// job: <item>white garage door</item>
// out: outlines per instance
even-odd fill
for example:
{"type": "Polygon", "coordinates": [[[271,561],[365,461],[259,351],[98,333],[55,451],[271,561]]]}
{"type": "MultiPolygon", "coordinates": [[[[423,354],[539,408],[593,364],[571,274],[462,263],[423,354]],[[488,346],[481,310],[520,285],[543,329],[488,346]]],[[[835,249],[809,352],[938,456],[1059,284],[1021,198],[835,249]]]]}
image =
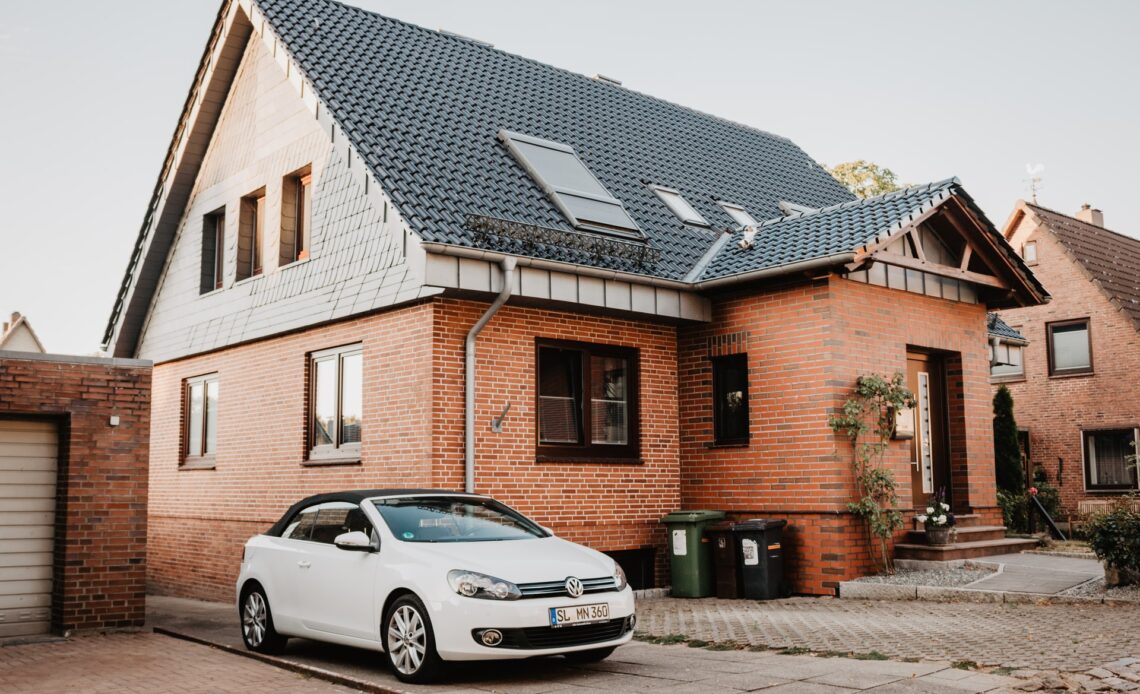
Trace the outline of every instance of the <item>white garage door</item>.
{"type": "Polygon", "coordinates": [[[50,626],[50,611],[58,439],[56,424],[43,422],[0,420],[0,638],[46,633],[50,626]]]}

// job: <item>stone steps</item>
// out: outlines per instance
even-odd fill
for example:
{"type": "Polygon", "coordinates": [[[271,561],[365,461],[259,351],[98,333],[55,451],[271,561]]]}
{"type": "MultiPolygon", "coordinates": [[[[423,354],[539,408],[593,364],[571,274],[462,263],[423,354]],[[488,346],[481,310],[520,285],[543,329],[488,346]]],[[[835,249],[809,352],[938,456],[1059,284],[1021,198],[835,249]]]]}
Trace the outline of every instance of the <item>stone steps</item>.
{"type": "MultiPolygon", "coordinates": [[[[931,561],[949,561],[978,558],[1003,554],[1015,553],[1038,546],[1038,540],[1015,538],[1003,538],[976,541],[958,542],[945,545],[933,545],[910,543],[900,543],[895,545],[895,559],[931,561]]],[[[963,536],[960,528],[959,539],[963,536]]]]}
{"type": "MultiPolygon", "coordinates": [[[[974,525],[976,526],[957,527],[957,539],[959,544],[981,541],[1005,539],[1006,526],[996,526],[974,525]]],[[[923,545],[927,544],[925,529],[916,529],[908,532],[907,543],[923,545]]]]}

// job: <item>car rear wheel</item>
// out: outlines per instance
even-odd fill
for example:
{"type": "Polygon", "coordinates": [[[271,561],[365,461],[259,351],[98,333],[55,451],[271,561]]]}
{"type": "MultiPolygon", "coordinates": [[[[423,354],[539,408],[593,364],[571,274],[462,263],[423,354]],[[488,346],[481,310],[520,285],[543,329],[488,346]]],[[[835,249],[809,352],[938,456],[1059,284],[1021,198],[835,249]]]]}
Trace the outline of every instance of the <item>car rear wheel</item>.
{"type": "Polygon", "coordinates": [[[579,664],[594,663],[599,662],[609,657],[615,651],[615,647],[609,647],[564,653],[564,656],[569,662],[579,664]]]}
{"type": "Polygon", "coordinates": [[[241,630],[243,642],[248,649],[259,653],[270,654],[278,654],[284,650],[287,638],[277,633],[273,625],[272,615],[266,595],[260,586],[254,586],[245,593],[241,607],[241,630]]]}
{"type": "Polygon", "coordinates": [[[384,621],[385,644],[389,661],[397,678],[407,683],[423,683],[433,681],[440,673],[443,665],[434,646],[434,633],[426,610],[419,599],[410,594],[399,597],[390,607],[384,621]]]}

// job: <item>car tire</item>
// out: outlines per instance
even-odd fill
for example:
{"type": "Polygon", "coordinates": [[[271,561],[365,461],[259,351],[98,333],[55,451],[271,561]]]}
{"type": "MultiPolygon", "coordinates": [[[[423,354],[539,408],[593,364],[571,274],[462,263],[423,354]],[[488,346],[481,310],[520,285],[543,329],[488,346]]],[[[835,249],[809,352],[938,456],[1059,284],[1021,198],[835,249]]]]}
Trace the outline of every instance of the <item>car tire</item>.
{"type": "Polygon", "coordinates": [[[426,609],[421,601],[413,594],[406,594],[395,600],[385,614],[382,631],[385,650],[389,662],[396,677],[403,682],[419,684],[431,682],[441,674],[443,666],[435,647],[433,629],[426,609]]]}
{"type": "Polygon", "coordinates": [[[571,652],[563,654],[568,662],[576,664],[586,664],[599,662],[606,659],[615,651],[616,647],[601,648],[571,652]]]}
{"type": "Polygon", "coordinates": [[[284,649],[288,638],[277,633],[274,627],[272,614],[267,597],[261,585],[254,585],[244,592],[239,610],[242,639],[247,649],[264,654],[280,654],[284,649]]]}

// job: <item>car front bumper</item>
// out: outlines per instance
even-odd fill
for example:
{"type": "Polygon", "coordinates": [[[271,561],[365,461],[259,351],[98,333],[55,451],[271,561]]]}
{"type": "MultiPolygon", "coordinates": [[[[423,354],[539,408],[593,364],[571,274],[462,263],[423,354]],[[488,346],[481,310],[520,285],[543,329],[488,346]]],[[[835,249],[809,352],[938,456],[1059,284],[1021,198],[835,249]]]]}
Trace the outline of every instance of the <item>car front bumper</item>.
{"type": "Polygon", "coordinates": [[[617,646],[631,641],[635,620],[635,604],[632,590],[628,587],[619,592],[588,593],[579,598],[560,597],[499,601],[471,598],[455,595],[428,603],[437,649],[442,659],[455,661],[473,660],[516,659],[617,646]],[[549,626],[549,608],[575,607],[603,602],[609,605],[609,622],[564,626],[553,628],[549,626]],[[477,637],[485,629],[495,629],[503,634],[502,642],[494,647],[485,646],[477,637]]]}

